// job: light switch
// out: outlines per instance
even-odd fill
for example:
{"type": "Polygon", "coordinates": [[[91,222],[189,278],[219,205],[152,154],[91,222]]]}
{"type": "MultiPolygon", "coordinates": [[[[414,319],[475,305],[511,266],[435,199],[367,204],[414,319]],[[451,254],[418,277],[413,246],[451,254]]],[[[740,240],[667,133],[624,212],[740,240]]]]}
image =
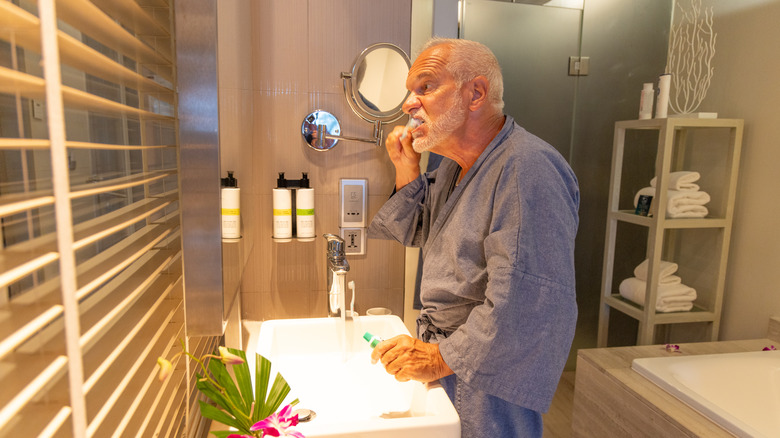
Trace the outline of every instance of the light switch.
{"type": "Polygon", "coordinates": [[[43,101],[35,99],[31,99],[32,115],[33,119],[39,120],[43,120],[44,116],[44,111],[43,101]]]}
{"type": "Polygon", "coordinates": [[[367,192],[367,179],[340,179],[340,197],[341,201],[340,212],[340,227],[345,228],[351,227],[362,228],[366,228],[367,192]]]}

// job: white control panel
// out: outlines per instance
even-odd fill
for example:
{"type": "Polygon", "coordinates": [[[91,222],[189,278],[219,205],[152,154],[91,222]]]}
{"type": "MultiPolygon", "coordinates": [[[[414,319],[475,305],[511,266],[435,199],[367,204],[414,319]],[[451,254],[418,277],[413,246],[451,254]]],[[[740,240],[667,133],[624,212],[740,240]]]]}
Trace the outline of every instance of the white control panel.
{"type": "Polygon", "coordinates": [[[367,211],[367,179],[340,179],[340,227],[345,228],[365,228],[367,225],[366,221],[367,211]]]}

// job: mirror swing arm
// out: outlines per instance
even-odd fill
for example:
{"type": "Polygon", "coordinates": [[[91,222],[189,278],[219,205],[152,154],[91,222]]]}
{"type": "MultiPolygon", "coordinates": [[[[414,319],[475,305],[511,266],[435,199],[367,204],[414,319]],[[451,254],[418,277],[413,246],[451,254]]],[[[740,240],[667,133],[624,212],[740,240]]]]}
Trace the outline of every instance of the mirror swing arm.
{"type": "Polygon", "coordinates": [[[333,115],[326,111],[320,110],[315,111],[307,115],[302,124],[301,133],[308,146],[317,151],[327,151],[334,147],[339,140],[355,141],[375,144],[380,147],[383,134],[382,121],[378,120],[374,122],[374,131],[373,138],[364,138],[340,135],[340,125],[337,119],[333,115]]]}
{"type": "Polygon", "coordinates": [[[361,52],[356,59],[351,72],[341,72],[345,98],[352,111],[364,120],[374,125],[373,138],[365,138],[342,135],[338,119],[330,113],[319,109],[309,114],[304,118],[301,128],[301,133],[308,146],[318,151],[326,151],[334,147],[339,140],[355,141],[375,144],[381,147],[383,136],[383,124],[394,122],[403,116],[402,106],[409,93],[403,85],[411,64],[409,59],[404,51],[397,46],[387,43],[379,43],[370,46],[361,52]],[[388,83],[381,83],[385,76],[392,77],[396,76],[388,83]],[[372,96],[370,100],[367,96],[372,96]]]}
{"type": "Polygon", "coordinates": [[[352,111],[366,121],[374,125],[373,135],[373,139],[367,139],[343,136],[340,138],[347,140],[374,143],[379,147],[381,143],[383,135],[383,128],[382,126],[384,122],[382,119],[372,119],[365,116],[363,111],[361,111],[356,99],[356,95],[353,89],[352,72],[342,72],[341,75],[345,98],[352,111]]]}
{"type": "Polygon", "coordinates": [[[353,76],[351,72],[342,72],[341,76],[343,83],[343,89],[346,100],[352,111],[366,121],[374,125],[373,138],[363,138],[341,135],[341,136],[324,133],[320,130],[326,129],[326,125],[318,125],[318,138],[323,140],[328,139],[343,140],[373,143],[377,146],[381,146],[383,135],[383,125],[385,121],[378,119],[373,119],[365,116],[365,111],[362,111],[356,99],[356,95],[353,90],[352,83],[353,76]]]}
{"type": "Polygon", "coordinates": [[[374,138],[365,138],[353,137],[342,135],[340,136],[327,134],[327,126],[323,124],[317,125],[319,149],[322,149],[322,145],[323,141],[328,139],[339,140],[357,141],[361,142],[372,143],[380,147],[383,134],[382,121],[374,121],[374,138]]]}

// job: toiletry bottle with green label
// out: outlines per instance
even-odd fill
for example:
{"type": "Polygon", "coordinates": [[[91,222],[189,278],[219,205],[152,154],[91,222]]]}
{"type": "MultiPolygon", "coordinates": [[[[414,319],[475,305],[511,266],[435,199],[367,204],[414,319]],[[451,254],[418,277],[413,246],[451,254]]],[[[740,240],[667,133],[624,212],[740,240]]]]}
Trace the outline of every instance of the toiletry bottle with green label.
{"type": "Polygon", "coordinates": [[[221,216],[222,238],[241,238],[240,227],[240,191],[237,179],[233,177],[233,172],[228,170],[226,178],[221,178],[221,216]]]}

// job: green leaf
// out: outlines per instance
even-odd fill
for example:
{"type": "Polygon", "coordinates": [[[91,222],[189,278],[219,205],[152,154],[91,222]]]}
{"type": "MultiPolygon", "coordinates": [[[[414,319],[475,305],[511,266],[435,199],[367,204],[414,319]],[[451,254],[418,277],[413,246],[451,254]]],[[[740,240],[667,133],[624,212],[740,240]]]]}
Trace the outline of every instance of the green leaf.
{"type": "Polygon", "coordinates": [[[208,381],[199,381],[196,382],[196,388],[223,410],[234,417],[246,431],[254,423],[250,420],[245,419],[243,415],[235,410],[228,399],[222,394],[214,384],[208,381]]]}
{"type": "Polygon", "coordinates": [[[210,433],[218,438],[226,438],[231,434],[236,433],[235,431],[211,431],[210,433]]]}
{"type": "Polygon", "coordinates": [[[265,419],[268,415],[260,416],[261,412],[264,412],[264,409],[268,387],[271,369],[271,365],[270,361],[261,355],[256,353],[255,372],[255,406],[252,414],[252,418],[258,421],[265,419]]]}
{"type": "Polygon", "coordinates": [[[224,389],[228,398],[229,398],[237,408],[241,409],[244,414],[248,416],[249,414],[249,406],[246,406],[234,381],[226,369],[225,364],[218,360],[213,359],[209,361],[208,368],[214,377],[214,378],[224,389]]]}
{"type": "Polygon", "coordinates": [[[225,412],[199,399],[200,411],[202,416],[219,422],[228,426],[231,426],[241,430],[243,429],[241,425],[235,419],[225,412]]]}
{"type": "Polygon", "coordinates": [[[265,418],[276,411],[281,405],[281,404],[290,391],[290,388],[285,379],[281,375],[277,373],[275,380],[267,399],[260,414],[260,418],[265,418]]]}
{"type": "Polygon", "coordinates": [[[196,383],[196,388],[212,401],[223,409],[229,412],[235,416],[228,400],[211,382],[198,380],[196,383]]]}
{"type": "Polygon", "coordinates": [[[242,397],[247,408],[247,412],[251,415],[248,411],[254,400],[254,396],[249,368],[246,359],[246,353],[241,350],[230,348],[228,348],[228,351],[244,359],[244,363],[235,365],[232,368],[242,397]]]}

